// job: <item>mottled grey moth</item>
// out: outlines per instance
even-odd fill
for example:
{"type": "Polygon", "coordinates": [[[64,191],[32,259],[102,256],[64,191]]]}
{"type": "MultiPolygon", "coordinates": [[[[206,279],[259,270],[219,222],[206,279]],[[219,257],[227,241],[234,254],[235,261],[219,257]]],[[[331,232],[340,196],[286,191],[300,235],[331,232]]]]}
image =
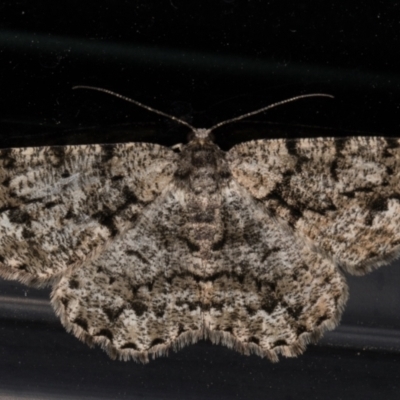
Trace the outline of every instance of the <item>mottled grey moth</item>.
{"type": "Polygon", "coordinates": [[[65,327],[84,342],[100,344],[112,358],[148,361],[149,356],[161,355],[203,338],[225,345],[246,354],[255,353],[276,362],[278,355],[295,356],[303,352],[308,342],[317,340],[324,331],[337,325],[347,299],[347,286],[343,272],[361,275],[389,262],[400,253],[400,143],[398,139],[368,137],[256,140],[237,145],[225,153],[210,138],[211,130],[230,122],[264,111],[271,106],[219,124],[211,129],[196,129],[184,122],[146,106],[150,110],[182,123],[192,130],[193,138],[177,152],[157,144],[137,143],[15,148],[0,150],[0,276],[35,286],[52,285],[51,302],[65,327]]]}

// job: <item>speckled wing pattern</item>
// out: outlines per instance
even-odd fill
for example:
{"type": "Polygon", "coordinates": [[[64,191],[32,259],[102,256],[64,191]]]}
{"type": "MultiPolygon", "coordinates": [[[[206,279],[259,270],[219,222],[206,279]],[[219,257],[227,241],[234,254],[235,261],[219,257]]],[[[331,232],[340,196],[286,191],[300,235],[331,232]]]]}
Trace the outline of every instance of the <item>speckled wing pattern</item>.
{"type": "Polygon", "coordinates": [[[322,138],[291,140],[254,141],[236,146],[230,151],[232,172],[236,180],[243,186],[274,215],[287,221],[297,235],[307,239],[322,254],[331,259],[346,272],[357,275],[361,275],[389,262],[399,255],[400,247],[400,143],[398,139],[377,137],[354,137],[350,138],[322,138]]]}
{"type": "Polygon", "coordinates": [[[108,243],[131,227],[146,205],[154,200],[173,177],[176,155],[169,150],[157,145],[136,143],[138,144],[71,146],[7,149],[0,151],[0,275],[7,279],[17,279],[24,283],[39,286],[55,281],[69,268],[80,267],[103,251],[108,243]]]}
{"type": "Polygon", "coordinates": [[[205,337],[246,354],[254,353],[276,362],[278,355],[295,356],[303,352],[308,342],[317,340],[324,331],[337,325],[347,299],[347,286],[341,270],[360,275],[398,256],[400,231],[399,192],[399,141],[380,138],[262,140],[239,144],[225,154],[209,138],[199,135],[182,148],[180,154],[159,145],[139,143],[107,145],[52,147],[1,150],[0,156],[0,273],[2,277],[38,286],[49,284],[53,286],[52,303],[64,326],[88,344],[99,344],[114,358],[144,362],[205,337]]]}

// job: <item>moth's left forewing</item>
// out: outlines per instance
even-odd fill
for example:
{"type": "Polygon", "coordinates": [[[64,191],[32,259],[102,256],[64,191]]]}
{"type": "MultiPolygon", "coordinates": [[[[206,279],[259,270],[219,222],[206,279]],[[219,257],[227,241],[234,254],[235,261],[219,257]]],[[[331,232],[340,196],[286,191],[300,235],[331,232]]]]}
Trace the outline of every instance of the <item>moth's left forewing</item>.
{"type": "Polygon", "coordinates": [[[140,143],[117,144],[110,160],[110,173],[112,181],[122,177],[128,187],[131,187],[140,202],[147,203],[153,201],[164,189],[171,181],[177,168],[178,159],[178,155],[170,149],[156,144],[140,143]]]}
{"type": "Polygon", "coordinates": [[[6,149],[0,152],[0,275],[8,279],[17,279],[27,284],[40,285],[50,282],[69,266],[82,264],[87,260],[98,255],[111,239],[133,225],[141,211],[160,194],[172,179],[176,166],[176,155],[172,150],[155,144],[137,143],[126,144],[41,147],[6,149]]]}
{"type": "Polygon", "coordinates": [[[321,251],[350,273],[361,274],[386,263],[398,255],[400,248],[400,149],[399,140],[376,137],[352,137],[348,138],[329,138],[261,140],[244,143],[232,148],[228,156],[233,177],[256,198],[263,203],[269,212],[285,220],[297,233],[313,243],[321,251]]]}

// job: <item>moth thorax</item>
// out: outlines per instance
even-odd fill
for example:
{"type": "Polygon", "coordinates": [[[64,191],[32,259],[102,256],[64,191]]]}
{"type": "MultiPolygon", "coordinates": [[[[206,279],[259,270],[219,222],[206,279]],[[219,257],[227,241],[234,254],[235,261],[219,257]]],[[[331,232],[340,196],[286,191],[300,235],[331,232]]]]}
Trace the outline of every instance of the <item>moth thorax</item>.
{"type": "Polygon", "coordinates": [[[216,169],[209,166],[205,166],[207,167],[203,167],[195,169],[190,175],[189,182],[190,180],[190,185],[193,190],[197,195],[204,194],[210,194],[215,192],[218,188],[218,179],[216,179],[216,169]]]}

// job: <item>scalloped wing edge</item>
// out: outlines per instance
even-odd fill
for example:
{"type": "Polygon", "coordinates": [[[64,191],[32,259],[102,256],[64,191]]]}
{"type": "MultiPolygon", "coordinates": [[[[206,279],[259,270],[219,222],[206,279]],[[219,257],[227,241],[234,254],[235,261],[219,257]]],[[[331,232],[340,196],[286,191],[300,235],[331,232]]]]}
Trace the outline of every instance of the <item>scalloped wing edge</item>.
{"type": "Polygon", "coordinates": [[[272,362],[279,362],[279,356],[288,357],[297,357],[305,351],[308,344],[317,342],[323,335],[327,331],[334,330],[339,323],[349,295],[348,287],[343,276],[344,290],[342,295],[338,302],[335,314],[333,317],[324,321],[312,331],[302,333],[297,341],[290,345],[280,345],[270,350],[266,350],[254,343],[244,343],[234,337],[231,333],[211,330],[207,328],[195,331],[188,331],[181,334],[176,338],[167,344],[158,344],[146,351],[139,351],[131,349],[120,350],[111,345],[110,340],[104,336],[94,337],[77,325],[72,323],[66,318],[63,305],[59,300],[55,298],[52,291],[51,299],[51,303],[57,315],[60,319],[67,332],[73,333],[79,339],[90,347],[99,346],[106,352],[111,359],[116,360],[127,361],[132,360],[136,362],[146,364],[152,359],[168,355],[170,350],[177,351],[189,345],[194,344],[201,340],[206,339],[210,340],[214,344],[221,344],[244,355],[256,354],[262,358],[266,358],[272,362]]]}

